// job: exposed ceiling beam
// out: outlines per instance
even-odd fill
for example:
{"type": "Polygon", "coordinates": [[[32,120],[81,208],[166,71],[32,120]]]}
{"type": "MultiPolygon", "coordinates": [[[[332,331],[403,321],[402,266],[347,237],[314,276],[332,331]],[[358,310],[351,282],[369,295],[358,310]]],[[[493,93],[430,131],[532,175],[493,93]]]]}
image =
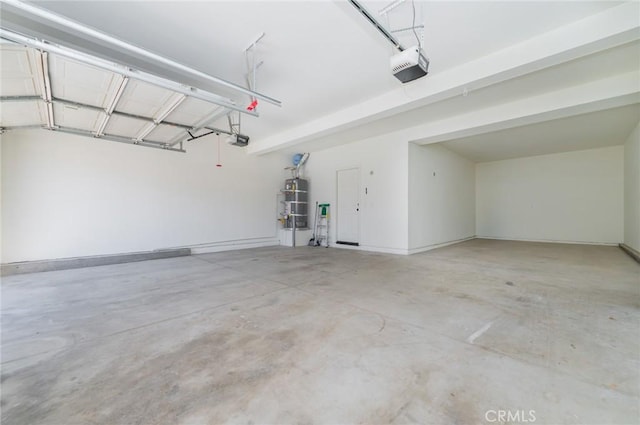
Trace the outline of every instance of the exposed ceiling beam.
{"type": "MultiPolygon", "coordinates": [[[[382,133],[370,132],[364,133],[357,131],[341,133],[337,141],[331,138],[337,144],[358,140],[378,141],[389,140],[407,141],[422,145],[443,142],[560,119],[637,104],[640,104],[640,77],[635,71],[624,74],[551,92],[467,112],[433,121],[428,121],[412,126],[408,126],[382,133]]],[[[321,149],[322,140],[304,143],[304,149],[321,149]]]]}
{"type": "Polygon", "coordinates": [[[332,138],[361,126],[417,108],[433,104],[462,95],[467,87],[477,90],[521,77],[554,66],[625,44],[640,39],[640,21],[636,18],[640,12],[640,3],[628,2],[532,38],[521,43],[493,53],[444,72],[434,74],[428,79],[418,80],[387,93],[263,139],[253,140],[247,151],[252,154],[263,154],[322,139],[332,138]]]}
{"type": "Polygon", "coordinates": [[[428,144],[466,137],[558,119],[640,103],[640,75],[635,72],[628,73],[523,99],[469,112],[407,129],[404,135],[406,140],[421,144],[428,144]]]}
{"type": "Polygon", "coordinates": [[[117,49],[123,50],[179,70],[185,73],[225,87],[252,97],[260,99],[277,106],[281,106],[281,102],[273,98],[235,84],[217,77],[215,77],[143,49],[111,36],[49,11],[18,0],[1,0],[6,4],[10,5],[26,13],[57,24],[75,33],[84,38],[88,37],[99,40],[117,49]]]}

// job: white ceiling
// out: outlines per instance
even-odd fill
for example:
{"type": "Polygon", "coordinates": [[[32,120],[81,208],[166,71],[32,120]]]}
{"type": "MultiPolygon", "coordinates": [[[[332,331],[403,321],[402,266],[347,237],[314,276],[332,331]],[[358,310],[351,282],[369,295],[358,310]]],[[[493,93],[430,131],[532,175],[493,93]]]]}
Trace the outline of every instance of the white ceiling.
{"type": "MultiPolygon", "coordinates": [[[[259,69],[256,90],[284,102],[281,108],[261,102],[259,108],[260,118],[243,118],[242,132],[251,136],[252,144],[259,146],[262,140],[282,138],[292,128],[302,127],[346,108],[362,105],[377,97],[397,91],[412,99],[417,86],[402,85],[390,74],[388,62],[392,50],[389,43],[347,2],[311,1],[198,1],[142,1],[40,1],[35,4],[212,75],[245,85],[244,49],[263,31],[266,35],[259,43],[259,59],[265,62],[259,69]]],[[[429,80],[438,81],[473,61],[504,49],[514,48],[540,35],[618,6],[622,2],[562,1],[465,2],[449,1],[417,2],[418,23],[425,19],[424,47],[431,62],[429,80]]],[[[318,149],[383,133],[392,133],[403,127],[431,120],[442,120],[452,115],[566,88],[629,72],[638,72],[640,45],[626,43],[550,67],[526,70],[521,76],[482,88],[469,87],[468,94],[410,108],[345,129],[317,133],[283,147],[290,150],[318,149]]],[[[32,32],[45,31],[51,39],[116,60],[121,60],[140,69],[174,78],[209,90],[212,86],[123,53],[108,49],[94,41],[75,37],[30,23],[32,32]]],[[[166,119],[191,125],[216,109],[204,102],[188,99],[166,119]]],[[[141,92],[122,103],[122,107],[133,113],[153,113],[151,105],[165,100],[160,93],[141,92]]],[[[410,0],[406,2],[390,15],[396,25],[411,23],[410,0]]],[[[362,1],[374,14],[391,1],[362,1]]],[[[84,96],[93,96],[92,103],[100,101],[90,89],[109,82],[92,80],[84,96]]],[[[413,44],[413,34],[405,33],[399,39],[407,45],[413,44]]],[[[11,20],[16,29],[25,24],[19,17],[11,20]]],[[[592,119],[604,119],[612,114],[593,114],[592,119]]],[[[478,137],[474,142],[485,143],[486,137],[478,137]]],[[[538,144],[533,137],[526,137],[534,145],[538,144]]],[[[112,132],[117,126],[126,124],[113,122],[112,132]]],[[[496,150],[487,146],[487,152],[496,150]]]]}
{"type": "Polygon", "coordinates": [[[569,118],[545,121],[541,123],[517,127],[512,129],[499,131],[443,142],[443,146],[475,162],[483,162],[572,151],[621,145],[632,131],[640,118],[640,104],[573,116],[569,118]]]}
{"type": "MultiPolygon", "coordinates": [[[[325,147],[338,145],[385,134],[391,134],[420,122],[438,122],[454,115],[463,114],[473,114],[477,111],[545,93],[551,93],[562,88],[576,86],[611,75],[624,74],[637,71],[640,63],[640,42],[626,44],[600,53],[571,61],[492,86],[475,90],[471,85],[467,93],[406,111],[343,131],[339,133],[315,138],[311,142],[292,147],[291,152],[302,149],[313,150],[325,147]]],[[[615,144],[624,143],[624,139],[615,138],[615,144]]],[[[640,117],[626,117],[636,123],[640,117]]]]}

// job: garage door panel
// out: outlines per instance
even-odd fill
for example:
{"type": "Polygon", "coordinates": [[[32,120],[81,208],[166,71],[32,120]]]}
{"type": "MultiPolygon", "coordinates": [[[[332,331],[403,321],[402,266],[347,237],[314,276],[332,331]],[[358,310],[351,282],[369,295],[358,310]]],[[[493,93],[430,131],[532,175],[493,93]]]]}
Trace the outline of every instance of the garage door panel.
{"type": "Polygon", "coordinates": [[[0,126],[5,127],[9,127],[31,125],[44,125],[45,121],[45,113],[44,102],[38,101],[27,101],[23,102],[3,102],[0,106],[0,126]]]}
{"type": "Polygon", "coordinates": [[[211,125],[211,118],[223,118],[229,110],[213,103],[193,98],[187,94],[156,86],[136,79],[135,75],[126,77],[113,68],[109,71],[54,53],[43,53],[35,48],[0,42],[0,96],[9,97],[0,103],[0,126],[6,127],[31,126],[47,126],[51,122],[61,130],[68,129],[81,130],[88,134],[94,133],[166,144],[189,138],[185,128],[211,125]],[[49,108],[44,100],[52,102],[49,108]]]}
{"type": "Polygon", "coordinates": [[[41,96],[40,89],[37,79],[38,77],[37,59],[35,53],[30,49],[24,47],[5,44],[1,44],[0,48],[2,68],[0,74],[0,96],[41,96]]]}
{"type": "Polygon", "coordinates": [[[130,117],[113,115],[110,119],[108,124],[105,130],[105,134],[114,135],[133,139],[145,129],[150,124],[146,121],[130,117]]]}
{"type": "Polygon", "coordinates": [[[210,116],[222,109],[222,107],[205,102],[198,99],[191,98],[187,98],[183,103],[170,114],[168,116],[166,120],[170,122],[192,126],[208,116],[210,116]]]}
{"type": "Polygon", "coordinates": [[[184,129],[182,128],[164,124],[159,124],[145,139],[147,140],[160,142],[164,143],[168,143],[174,141],[174,139],[182,135],[186,138],[188,135],[184,129]]]}
{"type": "Polygon", "coordinates": [[[118,104],[115,110],[121,112],[152,118],[156,118],[162,109],[168,104],[182,96],[171,91],[142,82],[133,80],[128,83],[118,104]]]}
{"type": "Polygon", "coordinates": [[[50,65],[50,75],[53,97],[96,106],[103,108],[107,107],[119,85],[121,77],[109,71],[105,71],[88,65],[82,64],[63,58],[58,57],[54,55],[50,55],[49,61],[50,65]]]}
{"type": "Polygon", "coordinates": [[[85,108],[81,108],[65,105],[54,104],[54,118],[55,124],[59,126],[85,130],[95,132],[104,114],[98,111],[85,108]]]}

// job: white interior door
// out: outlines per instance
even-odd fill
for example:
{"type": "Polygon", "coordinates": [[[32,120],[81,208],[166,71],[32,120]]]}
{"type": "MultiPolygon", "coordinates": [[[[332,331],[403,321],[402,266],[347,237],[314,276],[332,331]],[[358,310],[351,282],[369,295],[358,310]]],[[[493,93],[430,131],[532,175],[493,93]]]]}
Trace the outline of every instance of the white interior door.
{"type": "Polygon", "coordinates": [[[357,245],[359,241],[359,169],[355,168],[353,169],[341,170],[337,171],[337,215],[336,220],[337,242],[357,245]]]}

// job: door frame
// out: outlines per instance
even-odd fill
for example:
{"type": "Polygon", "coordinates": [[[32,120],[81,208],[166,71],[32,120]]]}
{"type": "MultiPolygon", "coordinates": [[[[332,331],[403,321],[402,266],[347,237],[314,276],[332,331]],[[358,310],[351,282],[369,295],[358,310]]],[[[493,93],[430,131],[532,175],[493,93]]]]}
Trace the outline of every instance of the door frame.
{"type": "Polygon", "coordinates": [[[347,246],[360,246],[360,229],[361,225],[360,220],[360,183],[361,178],[359,166],[352,166],[350,167],[341,168],[336,170],[336,201],[335,218],[336,216],[335,225],[335,238],[336,244],[347,246]],[[338,211],[339,211],[339,173],[345,171],[350,171],[355,170],[357,175],[356,186],[356,202],[358,210],[356,217],[356,227],[355,231],[356,235],[356,241],[339,241],[339,231],[340,227],[338,211]]]}

